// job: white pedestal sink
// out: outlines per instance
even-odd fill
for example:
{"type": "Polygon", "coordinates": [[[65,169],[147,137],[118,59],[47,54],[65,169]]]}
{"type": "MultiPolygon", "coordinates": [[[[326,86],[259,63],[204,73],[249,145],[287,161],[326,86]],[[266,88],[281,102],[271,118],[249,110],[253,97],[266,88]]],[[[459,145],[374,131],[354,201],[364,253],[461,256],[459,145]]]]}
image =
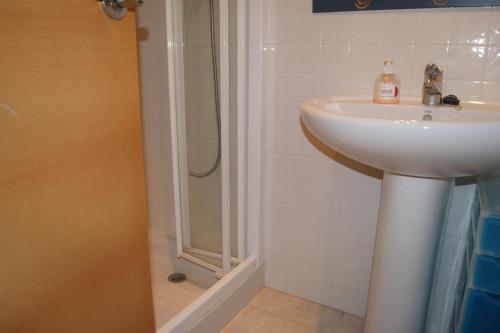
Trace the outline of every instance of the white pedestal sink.
{"type": "Polygon", "coordinates": [[[382,194],[367,312],[364,333],[420,333],[424,331],[425,319],[431,287],[434,264],[451,178],[489,173],[500,167],[500,111],[500,105],[476,103],[464,103],[460,109],[450,106],[423,106],[418,99],[403,100],[400,105],[389,105],[373,104],[370,99],[350,97],[331,97],[311,100],[302,105],[301,118],[308,129],[323,142],[344,155],[360,162],[384,171],[382,194]]]}

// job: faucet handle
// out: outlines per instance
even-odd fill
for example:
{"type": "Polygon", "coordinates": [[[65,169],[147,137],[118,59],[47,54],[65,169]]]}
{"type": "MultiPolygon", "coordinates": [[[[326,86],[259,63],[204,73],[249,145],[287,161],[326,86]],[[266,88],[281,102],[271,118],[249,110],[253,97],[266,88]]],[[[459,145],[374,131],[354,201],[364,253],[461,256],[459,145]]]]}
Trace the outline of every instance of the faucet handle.
{"type": "Polygon", "coordinates": [[[424,73],[424,81],[422,91],[422,98],[423,104],[428,105],[432,105],[441,104],[442,90],[443,77],[443,73],[441,69],[436,65],[432,63],[426,65],[424,73]]]}
{"type": "Polygon", "coordinates": [[[435,81],[439,79],[442,75],[442,71],[436,64],[432,63],[428,64],[427,63],[424,73],[425,77],[431,80],[435,81]]]}

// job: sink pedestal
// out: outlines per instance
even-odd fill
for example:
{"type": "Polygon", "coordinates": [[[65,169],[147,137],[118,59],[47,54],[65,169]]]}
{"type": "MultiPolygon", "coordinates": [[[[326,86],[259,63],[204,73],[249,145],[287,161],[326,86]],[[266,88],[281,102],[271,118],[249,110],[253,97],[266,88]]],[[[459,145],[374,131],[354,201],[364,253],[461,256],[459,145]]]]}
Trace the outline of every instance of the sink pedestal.
{"type": "Polygon", "coordinates": [[[382,194],[368,304],[364,333],[419,333],[424,332],[427,307],[431,289],[435,258],[451,181],[402,176],[385,173],[383,181],[382,194]]]}

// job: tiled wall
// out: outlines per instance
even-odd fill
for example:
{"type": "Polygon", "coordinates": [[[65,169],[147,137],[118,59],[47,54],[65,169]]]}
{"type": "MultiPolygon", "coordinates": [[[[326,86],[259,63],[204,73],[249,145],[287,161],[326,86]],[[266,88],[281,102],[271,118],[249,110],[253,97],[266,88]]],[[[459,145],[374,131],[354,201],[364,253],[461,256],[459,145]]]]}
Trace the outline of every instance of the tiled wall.
{"type": "Polygon", "coordinates": [[[267,114],[266,209],[267,216],[265,234],[266,258],[266,280],[268,286],[350,312],[364,316],[367,297],[373,247],[375,236],[381,183],[380,179],[370,176],[377,173],[345,161],[323,146],[314,147],[305,136],[299,121],[299,107],[302,102],[313,97],[329,95],[371,95],[373,81],[382,68],[383,59],[390,56],[395,62],[395,69],[402,79],[402,95],[419,96],[425,64],[433,61],[445,70],[445,94],[453,93],[463,99],[500,101],[500,10],[488,8],[359,12],[320,14],[313,15],[311,0],[265,0],[264,55],[265,65],[264,72],[267,114]]]}

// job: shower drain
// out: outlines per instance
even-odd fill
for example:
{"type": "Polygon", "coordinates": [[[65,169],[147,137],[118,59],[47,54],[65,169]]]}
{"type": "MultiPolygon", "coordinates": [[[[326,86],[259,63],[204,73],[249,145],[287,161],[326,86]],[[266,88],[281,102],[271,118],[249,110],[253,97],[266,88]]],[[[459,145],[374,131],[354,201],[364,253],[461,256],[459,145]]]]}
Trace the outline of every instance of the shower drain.
{"type": "Polygon", "coordinates": [[[182,273],[174,273],[168,276],[168,280],[173,283],[179,283],[185,281],[186,281],[186,275],[182,273]]]}

